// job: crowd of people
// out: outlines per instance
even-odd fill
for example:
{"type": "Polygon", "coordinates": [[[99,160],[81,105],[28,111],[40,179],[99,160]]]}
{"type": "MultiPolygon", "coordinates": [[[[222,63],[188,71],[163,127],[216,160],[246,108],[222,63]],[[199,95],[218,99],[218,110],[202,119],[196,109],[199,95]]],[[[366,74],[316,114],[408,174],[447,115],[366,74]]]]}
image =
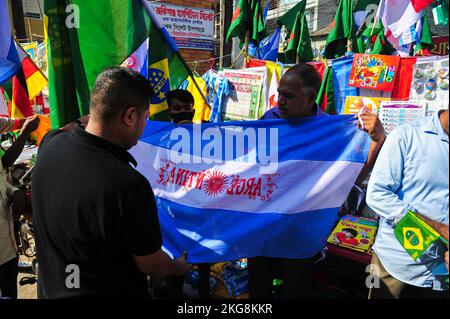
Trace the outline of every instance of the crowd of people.
{"type": "MultiPolygon", "coordinates": [[[[127,151],[137,143],[143,132],[149,115],[148,102],[154,93],[149,82],[139,74],[129,69],[114,67],[106,70],[98,76],[91,96],[90,115],[61,129],[50,131],[41,143],[32,181],[33,221],[36,233],[37,255],[39,263],[38,298],[149,298],[147,274],[153,278],[164,277],[172,288],[181,291],[184,276],[191,266],[186,262],[186,254],[173,261],[162,249],[162,238],[154,196],[149,182],[133,168],[137,162],[127,151]],[[80,285],[72,289],[67,287],[68,265],[79,265],[80,285]]],[[[415,124],[401,127],[387,137],[378,116],[367,111],[360,114],[356,125],[370,136],[372,142],[367,160],[354,185],[358,188],[372,170],[367,193],[367,203],[381,218],[372,261],[375,276],[379,277],[382,283],[381,288],[371,288],[369,298],[448,298],[448,286],[430,271],[444,256],[448,270],[448,249],[436,245],[426,253],[426,258],[414,261],[395,238],[394,228],[410,209],[415,211],[448,241],[449,178],[449,111],[443,110],[415,124]]],[[[310,295],[313,264],[318,257],[314,255],[307,258],[275,258],[264,256],[248,256],[249,292],[251,299],[272,298],[272,281],[279,274],[284,281],[282,298],[306,298],[310,295]]],[[[282,77],[279,87],[278,108],[271,109],[263,115],[262,120],[328,116],[315,103],[321,83],[320,77],[315,68],[307,64],[298,64],[289,69],[282,77]]],[[[0,188],[1,203],[0,220],[0,285],[3,295],[15,298],[18,292],[11,287],[17,279],[17,255],[12,244],[7,222],[12,214],[6,209],[12,201],[13,212],[21,212],[15,193],[1,177],[0,188]]],[[[174,89],[167,97],[171,119],[176,125],[192,124],[194,99],[188,91],[174,89]]],[[[209,264],[199,264],[201,297],[209,294],[209,264]]],[[[2,157],[3,166],[11,165],[23,146],[21,138],[2,157]]],[[[23,124],[21,137],[29,134],[37,126],[35,118],[23,124]]]]}

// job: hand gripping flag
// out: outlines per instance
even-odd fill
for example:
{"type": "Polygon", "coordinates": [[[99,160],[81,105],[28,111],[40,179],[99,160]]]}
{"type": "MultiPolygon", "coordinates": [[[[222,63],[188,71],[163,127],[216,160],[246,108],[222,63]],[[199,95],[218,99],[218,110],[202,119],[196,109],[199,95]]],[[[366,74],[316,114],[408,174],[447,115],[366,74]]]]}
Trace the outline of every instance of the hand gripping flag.
{"type": "Polygon", "coordinates": [[[256,256],[295,258],[312,257],[323,249],[338,217],[338,211],[350,191],[366,160],[370,144],[368,135],[356,127],[352,116],[331,116],[289,120],[276,120],[176,126],[172,123],[158,122],[149,122],[139,143],[130,151],[138,163],[137,169],[149,180],[155,195],[165,249],[176,257],[184,251],[188,253],[189,263],[218,262],[256,256]]]}

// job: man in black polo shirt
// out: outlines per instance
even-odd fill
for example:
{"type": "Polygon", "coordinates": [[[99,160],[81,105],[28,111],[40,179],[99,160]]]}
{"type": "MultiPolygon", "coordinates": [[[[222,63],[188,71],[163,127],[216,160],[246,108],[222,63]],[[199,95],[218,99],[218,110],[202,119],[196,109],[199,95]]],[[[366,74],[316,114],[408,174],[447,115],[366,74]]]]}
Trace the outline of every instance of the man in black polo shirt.
{"type": "Polygon", "coordinates": [[[136,160],[126,151],[136,144],[143,132],[148,114],[148,102],[153,93],[148,81],[133,70],[114,67],[106,70],[97,78],[91,97],[89,124],[84,131],[80,126],[71,131],[61,130],[50,132],[42,143],[32,180],[34,219],[39,266],[38,283],[38,298],[144,298],[149,297],[145,273],[162,275],[173,274],[184,274],[190,268],[183,257],[174,261],[161,250],[162,242],[154,196],[147,180],[130,165],[136,166],[136,160]]]}

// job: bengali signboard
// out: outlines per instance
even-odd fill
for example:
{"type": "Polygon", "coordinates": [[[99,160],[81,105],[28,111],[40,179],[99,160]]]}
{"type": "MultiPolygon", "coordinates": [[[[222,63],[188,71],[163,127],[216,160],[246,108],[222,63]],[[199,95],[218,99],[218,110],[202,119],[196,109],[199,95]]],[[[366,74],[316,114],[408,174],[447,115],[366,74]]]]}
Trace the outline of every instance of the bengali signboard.
{"type": "Polygon", "coordinates": [[[153,3],[149,5],[165,26],[179,48],[183,48],[207,50],[214,50],[214,10],[194,8],[182,6],[177,6],[164,3],[153,3]]]}

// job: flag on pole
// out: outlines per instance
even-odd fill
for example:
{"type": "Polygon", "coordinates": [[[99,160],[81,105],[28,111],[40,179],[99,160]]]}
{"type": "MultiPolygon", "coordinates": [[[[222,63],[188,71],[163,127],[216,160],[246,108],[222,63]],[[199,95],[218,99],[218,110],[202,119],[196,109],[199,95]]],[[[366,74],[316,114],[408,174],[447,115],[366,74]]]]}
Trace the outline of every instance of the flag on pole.
{"type": "Polygon", "coordinates": [[[398,38],[413,25],[415,25],[417,21],[421,19],[422,15],[422,10],[431,4],[434,0],[381,0],[379,11],[380,9],[379,15],[385,28],[387,38],[393,37],[398,38]]]}
{"type": "Polygon", "coordinates": [[[121,66],[129,68],[139,73],[146,78],[148,78],[148,52],[149,48],[148,47],[149,43],[148,38],[134,53],[123,62],[121,66]]]}
{"type": "Polygon", "coordinates": [[[270,84],[269,89],[269,108],[279,107],[278,106],[278,95],[279,97],[278,90],[279,84],[277,72],[273,72],[272,75],[270,84]]]}
{"type": "Polygon", "coordinates": [[[191,72],[183,62],[177,46],[156,14],[150,6],[148,1],[141,0],[151,18],[149,40],[149,67],[148,74],[151,85],[155,91],[155,95],[151,98],[150,117],[155,120],[159,120],[170,121],[170,117],[168,112],[167,95],[171,89],[176,89],[187,79],[191,72]]]}
{"type": "Polygon", "coordinates": [[[200,126],[188,125],[181,128],[171,123],[149,122],[139,143],[130,152],[138,163],[137,168],[149,181],[154,192],[162,231],[164,248],[176,258],[187,250],[189,263],[211,263],[257,256],[289,258],[309,258],[323,250],[338,218],[338,210],[348,195],[367,158],[371,138],[353,124],[353,116],[331,116],[298,119],[294,121],[278,120],[218,123],[207,123],[200,126]],[[261,160],[261,155],[273,154],[274,150],[278,157],[273,162],[261,160]],[[181,141],[169,138],[175,130],[187,138],[181,141]],[[181,152],[189,160],[181,161],[173,156],[181,152]],[[238,145],[242,142],[246,147],[241,150],[238,145]],[[215,139],[205,138],[206,134],[215,139]]]}
{"type": "Polygon", "coordinates": [[[281,27],[279,27],[274,31],[275,32],[260,42],[258,53],[258,58],[263,60],[276,61],[277,61],[281,34],[281,27]]]}
{"type": "Polygon", "coordinates": [[[20,61],[16,49],[14,40],[12,35],[12,31],[11,24],[7,2],[6,0],[0,0],[0,66],[0,84],[1,84],[9,79],[19,70],[20,66],[20,61]]]}
{"type": "Polygon", "coordinates": [[[266,28],[264,20],[264,14],[262,10],[261,1],[259,0],[239,0],[238,4],[234,13],[231,24],[228,30],[226,41],[229,42],[234,37],[239,37],[241,44],[245,42],[245,36],[247,31],[250,31],[250,41],[257,43],[266,36],[266,28]]]}
{"type": "Polygon", "coordinates": [[[357,44],[356,37],[356,28],[353,16],[353,12],[354,0],[341,0],[332,23],[332,28],[330,33],[327,38],[324,51],[324,56],[329,59],[338,58],[336,57],[344,56],[348,49],[349,40],[355,48],[357,44]]]}
{"type": "Polygon", "coordinates": [[[165,92],[170,89],[169,77],[174,87],[187,77],[188,72],[182,63],[176,63],[176,46],[169,42],[170,36],[163,34],[164,30],[150,15],[151,10],[146,10],[147,1],[129,0],[98,0],[94,1],[86,0],[45,0],[45,22],[47,31],[49,86],[51,113],[51,122],[53,127],[60,127],[88,113],[90,97],[96,78],[105,68],[112,66],[119,66],[149,38],[150,47],[149,68],[149,77],[156,86],[158,104],[165,102],[165,92]],[[66,21],[72,22],[74,12],[66,12],[66,7],[70,4],[77,8],[77,16],[81,22],[79,27],[67,27],[66,21]]]}
{"type": "Polygon", "coordinates": [[[306,0],[301,0],[287,12],[277,21],[278,25],[286,27],[288,34],[289,37],[291,33],[297,20],[297,17],[298,13],[302,13],[305,11],[306,5],[306,0]]]}
{"type": "Polygon", "coordinates": [[[306,62],[314,60],[314,56],[311,45],[311,40],[305,12],[298,12],[296,18],[295,23],[291,32],[285,54],[288,62],[291,63],[297,63],[297,56],[300,62],[306,62]]]}

